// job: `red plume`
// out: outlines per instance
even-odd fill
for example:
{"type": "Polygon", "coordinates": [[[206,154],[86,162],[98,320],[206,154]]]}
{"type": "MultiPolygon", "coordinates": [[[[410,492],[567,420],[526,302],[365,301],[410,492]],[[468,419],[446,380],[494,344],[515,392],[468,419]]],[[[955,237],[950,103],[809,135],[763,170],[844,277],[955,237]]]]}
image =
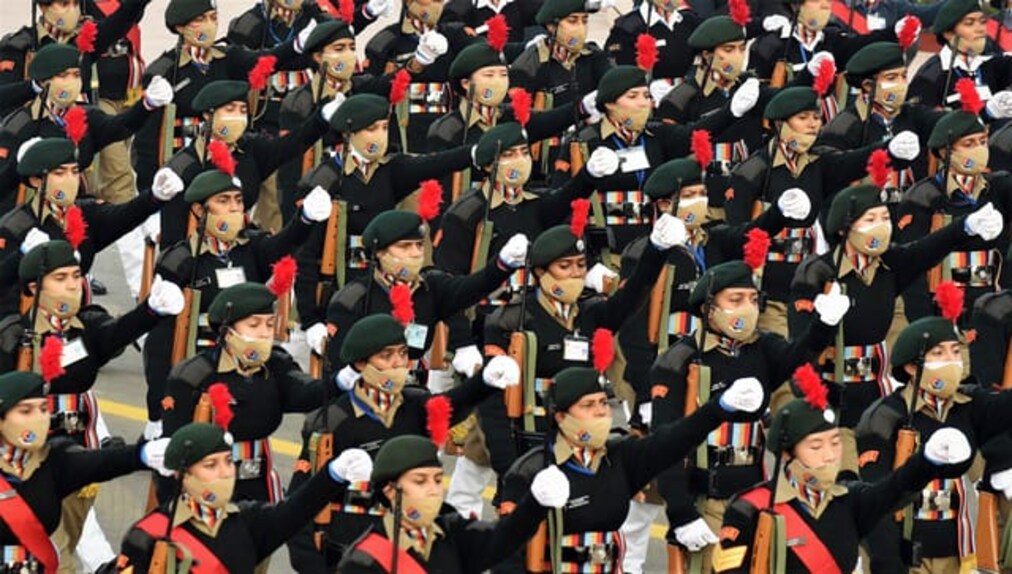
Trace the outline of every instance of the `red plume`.
{"type": "Polygon", "coordinates": [[[795,370],[793,377],[802,396],[808,404],[814,408],[821,410],[825,410],[828,406],[828,390],[822,382],[820,377],[811,364],[806,362],[795,370]]]}
{"type": "Polygon", "coordinates": [[[532,103],[532,95],[523,88],[511,88],[508,93],[510,97],[514,116],[516,120],[522,127],[526,127],[531,117],[532,103]]]}
{"type": "Polygon", "coordinates": [[[571,202],[572,216],[571,218],[570,229],[573,235],[578,238],[582,238],[589,219],[590,202],[586,199],[576,199],[571,202]]]}
{"type": "Polygon", "coordinates": [[[39,354],[39,364],[42,378],[47,384],[64,375],[65,371],[62,365],[63,340],[58,336],[48,336],[43,344],[39,354]]]}
{"type": "Polygon", "coordinates": [[[92,20],[86,20],[82,25],[75,40],[75,44],[78,50],[83,54],[89,54],[95,52],[95,43],[98,33],[98,28],[96,23],[92,20]]]}
{"type": "Polygon", "coordinates": [[[614,340],[612,331],[604,328],[598,328],[593,332],[592,343],[592,349],[594,369],[603,375],[605,371],[609,368],[614,358],[614,340]]]}
{"type": "Polygon", "coordinates": [[[232,408],[233,397],[226,384],[222,382],[217,382],[209,386],[207,391],[212,405],[214,416],[214,423],[227,432],[234,415],[232,408]]]}
{"type": "Polygon", "coordinates": [[[417,212],[420,217],[426,222],[430,221],[440,214],[440,206],[443,200],[443,188],[439,181],[434,179],[430,179],[422,182],[419,194],[417,212]]]}
{"type": "Polygon", "coordinates": [[[946,281],[939,284],[936,289],[934,299],[940,310],[942,317],[955,323],[963,312],[965,294],[963,289],[953,281],[946,281]]]}
{"type": "Polygon", "coordinates": [[[729,15],[734,22],[740,26],[745,27],[751,22],[751,12],[747,0],[730,0],[729,5],[729,15]]]}
{"type": "Polygon", "coordinates": [[[487,42],[490,47],[497,52],[502,52],[507,42],[510,29],[504,14],[498,14],[486,20],[485,24],[488,28],[487,37],[487,42]]]}
{"type": "Polygon", "coordinates": [[[749,230],[746,234],[747,241],[743,249],[744,256],[743,260],[754,271],[762,267],[765,263],[771,242],[770,238],[767,232],[762,229],[756,227],[749,230]]]}
{"type": "Polygon", "coordinates": [[[266,56],[260,56],[251,70],[248,75],[248,81],[252,90],[257,91],[265,89],[269,78],[275,71],[277,60],[275,56],[268,55],[266,56]]]}
{"type": "Polygon", "coordinates": [[[392,105],[398,105],[405,99],[411,79],[410,73],[405,69],[401,68],[395,75],[392,82],[390,91],[389,100],[392,105]]]}
{"type": "Polygon", "coordinates": [[[638,35],[635,46],[636,52],[636,65],[646,73],[650,73],[658,61],[659,57],[656,38],[647,33],[642,33],[638,35]]]}
{"type": "Polygon", "coordinates": [[[227,145],[222,140],[212,140],[208,146],[208,154],[213,165],[218,169],[231,177],[235,177],[236,163],[237,163],[227,145]]]}
{"type": "Polygon", "coordinates": [[[969,78],[962,78],[956,82],[955,88],[959,95],[963,111],[977,116],[984,107],[984,104],[980,97],[973,80],[969,78]]]}
{"type": "Polygon", "coordinates": [[[876,187],[883,188],[887,185],[890,165],[890,159],[888,151],[884,149],[878,149],[871,154],[867,162],[866,169],[870,179],[876,187]]]}
{"type": "Polygon", "coordinates": [[[449,436],[450,426],[450,421],[452,417],[453,406],[449,399],[443,395],[438,395],[430,397],[426,402],[426,413],[427,417],[426,427],[431,439],[435,445],[440,448],[444,446],[449,436]]]}
{"type": "Polygon", "coordinates": [[[917,39],[919,30],[921,27],[921,21],[915,16],[907,15],[900,30],[897,35],[899,45],[904,52],[912,46],[917,39]]]}
{"type": "Polygon", "coordinates": [[[817,74],[813,81],[813,89],[819,97],[824,97],[827,93],[835,80],[836,70],[835,64],[832,59],[826,58],[821,61],[817,71],[817,74]]]}
{"type": "Polygon", "coordinates": [[[409,286],[401,283],[397,283],[391,287],[389,294],[390,302],[392,306],[391,315],[402,324],[406,326],[414,320],[415,316],[411,290],[409,286]]]}
{"type": "Polygon", "coordinates": [[[694,130],[691,135],[691,152],[702,169],[705,170],[712,160],[713,156],[713,150],[709,131],[705,130],[694,130]]]}
{"type": "Polygon", "coordinates": [[[81,106],[75,105],[68,110],[64,116],[65,125],[64,129],[67,136],[75,146],[78,146],[88,132],[88,121],[85,109],[81,106]]]}
{"type": "Polygon", "coordinates": [[[348,26],[352,26],[354,20],[355,8],[354,0],[339,0],[339,16],[348,26]]]}
{"type": "Polygon", "coordinates": [[[88,224],[84,218],[82,210],[77,205],[72,205],[66,210],[65,219],[64,234],[68,242],[74,249],[78,249],[83,242],[87,235],[88,224]]]}
{"type": "Polygon", "coordinates": [[[272,275],[267,284],[268,289],[277,297],[285,296],[293,286],[298,267],[295,258],[290,255],[286,255],[272,265],[272,275]]]}

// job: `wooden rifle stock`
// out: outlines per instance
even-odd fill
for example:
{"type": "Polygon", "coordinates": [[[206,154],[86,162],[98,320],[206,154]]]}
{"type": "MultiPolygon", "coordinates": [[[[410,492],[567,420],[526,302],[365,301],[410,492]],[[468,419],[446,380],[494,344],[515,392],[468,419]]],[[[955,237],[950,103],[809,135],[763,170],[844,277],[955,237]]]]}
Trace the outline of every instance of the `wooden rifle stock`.
{"type": "Polygon", "coordinates": [[[786,62],[783,60],[778,60],[774,66],[771,76],[769,84],[771,88],[781,88],[785,86],[787,81],[787,75],[786,62]]]}
{"type": "MultiPolygon", "coordinates": [[[[323,433],[314,433],[310,440],[312,449],[315,454],[314,469],[317,473],[325,471],[325,465],[333,458],[333,435],[327,431],[323,433]]],[[[330,525],[332,508],[328,502],[314,517],[314,543],[318,551],[324,551],[324,540],[325,532],[324,528],[330,525]]]]}
{"type": "Polygon", "coordinates": [[[148,569],[149,574],[167,574],[168,562],[170,547],[169,541],[165,540],[157,540],[155,543],[148,569]]]}
{"type": "Polygon", "coordinates": [[[773,543],[775,523],[775,518],[771,510],[767,509],[761,512],[759,516],[755,536],[753,542],[753,549],[752,558],[749,570],[750,574],[770,574],[771,553],[773,548],[773,543]]]}
{"type": "Polygon", "coordinates": [[[576,175],[583,169],[585,161],[584,160],[582,147],[579,141],[574,140],[569,143],[570,159],[570,171],[571,175],[576,175]]]}
{"type": "Polygon", "coordinates": [[[430,369],[441,370],[446,369],[448,366],[446,359],[446,355],[449,335],[448,326],[444,321],[438,321],[435,326],[431,345],[429,365],[430,369]]]}
{"type": "Polygon", "coordinates": [[[668,574],[687,574],[687,569],[686,557],[682,548],[676,545],[668,544],[667,549],[668,568],[667,570],[668,574]]]}
{"type": "MultiPolygon", "coordinates": [[[[532,107],[534,111],[543,111],[545,108],[547,99],[545,91],[539,91],[535,93],[532,107]]],[[[530,151],[532,159],[535,164],[540,161],[541,153],[541,140],[530,143],[530,151]]]]}
{"type": "Polygon", "coordinates": [[[210,423],[212,419],[212,405],[210,397],[207,392],[202,392],[194,411],[193,422],[202,423],[210,423]]]}
{"type": "Polygon", "coordinates": [[[698,409],[699,381],[700,365],[694,362],[689,365],[688,374],[686,378],[684,416],[688,416],[694,413],[698,409]]]}
{"type": "Polygon", "coordinates": [[[1002,571],[1000,563],[1001,541],[1002,533],[998,525],[998,500],[997,495],[991,492],[980,490],[978,494],[978,513],[975,534],[977,566],[977,571],[991,573],[998,573],[1002,571]]]}
{"type": "Polygon", "coordinates": [[[524,367],[526,358],[526,339],[523,332],[513,332],[510,337],[510,341],[508,351],[508,355],[515,360],[520,367],[521,379],[518,385],[508,386],[504,392],[504,399],[506,407],[507,416],[512,419],[520,418],[523,414],[523,391],[526,381],[523,380],[525,373],[524,367]]]}
{"type": "Polygon", "coordinates": [[[327,221],[320,264],[320,272],[323,277],[334,277],[336,273],[336,264],[338,232],[338,219],[340,216],[339,203],[335,199],[332,203],[331,213],[327,221]]]}
{"type": "Polygon", "coordinates": [[[16,370],[23,372],[29,372],[33,370],[34,356],[34,347],[30,344],[22,344],[18,350],[16,370]]]}
{"type": "Polygon", "coordinates": [[[1007,347],[1007,348],[1003,370],[1003,374],[1001,382],[1001,388],[1004,389],[1012,388],[1012,341],[1011,339],[1007,347]]]}
{"type": "Polygon", "coordinates": [[[291,308],[291,294],[289,290],[278,297],[277,315],[274,332],[274,339],[278,341],[285,342],[289,341],[289,320],[291,308]]]}
{"type": "Polygon", "coordinates": [[[148,238],[144,238],[144,248],[141,283],[138,300],[143,301],[148,297],[153,283],[155,271],[156,249],[156,244],[148,238]]]}
{"type": "Polygon", "coordinates": [[[662,267],[662,269],[651,291],[649,300],[648,315],[647,337],[649,342],[654,345],[658,344],[660,335],[659,334],[662,316],[666,314],[663,308],[665,287],[668,280],[668,266],[662,267]]]}
{"type": "MultiPolygon", "coordinates": [[[[895,447],[895,452],[893,464],[893,470],[897,469],[908,461],[916,449],[917,433],[913,428],[903,428],[898,431],[895,447]]],[[[895,512],[895,519],[900,522],[903,518],[903,510],[895,512]]]]}
{"type": "Polygon", "coordinates": [[[526,571],[534,573],[541,573],[550,571],[550,567],[546,563],[544,559],[545,550],[548,545],[547,521],[542,521],[539,525],[538,529],[529,541],[526,548],[526,571]]]}
{"type": "Polygon", "coordinates": [[[455,171],[452,176],[451,187],[451,202],[457,201],[462,193],[463,181],[463,171],[455,171]]]}
{"type": "Polygon", "coordinates": [[[27,196],[27,188],[24,184],[20,184],[17,189],[16,202],[15,206],[21,206],[26,202],[27,196]]]}
{"type": "Polygon", "coordinates": [[[182,312],[176,317],[174,327],[171,360],[171,364],[174,365],[186,358],[189,334],[191,328],[190,321],[194,296],[192,288],[188,287],[183,289],[184,303],[182,312]]]}

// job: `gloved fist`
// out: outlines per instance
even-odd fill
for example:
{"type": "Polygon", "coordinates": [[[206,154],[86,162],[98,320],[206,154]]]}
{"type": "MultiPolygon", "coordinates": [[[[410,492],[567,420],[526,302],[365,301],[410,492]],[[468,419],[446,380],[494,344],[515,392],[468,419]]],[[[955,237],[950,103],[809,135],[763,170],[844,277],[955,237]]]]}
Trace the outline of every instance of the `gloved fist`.
{"type": "Polygon", "coordinates": [[[499,258],[503,265],[510,269],[517,269],[523,267],[526,261],[529,244],[529,240],[524,234],[520,233],[512,236],[501,249],[499,254],[499,258]]]}
{"type": "Polygon", "coordinates": [[[962,463],[970,459],[972,452],[970,444],[966,436],[956,428],[950,427],[943,427],[934,432],[924,445],[924,456],[931,463],[938,466],[962,463]]]}
{"type": "Polygon", "coordinates": [[[148,307],[155,313],[160,316],[175,316],[182,312],[185,304],[185,300],[182,292],[178,286],[171,282],[163,280],[160,275],[156,275],[152,284],[149,296],[147,302],[148,307]]]}
{"type": "Polygon", "coordinates": [[[995,209],[992,203],[988,203],[983,207],[967,217],[964,227],[967,234],[973,236],[978,236],[987,241],[991,241],[998,237],[1002,232],[1003,228],[1003,218],[1000,212],[995,209]]]}
{"type": "Polygon", "coordinates": [[[346,99],[345,94],[339,92],[334,95],[332,99],[321,107],[320,113],[323,120],[329,123],[331,119],[346,99]]]}
{"type": "Polygon", "coordinates": [[[596,104],[597,90],[594,90],[582,97],[580,105],[582,110],[586,117],[586,123],[591,124],[599,122],[603,117],[596,104]]]}
{"type": "Polygon", "coordinates": [[[332,203],[329,193],[320,186],[315,186],[303,201],[302,210],[303,217],[312,222],[322,222],[328,219],[332,210],[332,203]]]}
{"type": "Polygon", "coordinates": [[[685,225],[681,220],[668,213],[664,213],[655,222],[649,238],[651,243],[658,249],[663,251],[686,242],[688,235],[685,225]]]}
{"type": "Polygon", "coordinates": [[[649,87],[649,91],[655,107],[659,106],[660,102],[675,88],[672,83],[663,79],[650,81],[649,87]]]}
{"type": "Polygon", "coordinates": [[[373,470],[373,461],[366,451],[358,448],[353,448],[342,451],[339,456],[328,463],[328,472],[333,480],[345,483],[365,481],[369,480],[373,470]]]}
{"type": "Polygon", "coordinates": [[[313,352],[320,356],[324,356],[326,342],[329,335],[329,332],[326,325],[321,322],[317,322],[306,329],[305,333],[307,344],[313,352]]]}
{"type": "Polygon", "coordinates": [[[894,158],[907,161],[913,161],[920,153],[920,144],[917,134],[909,130],[905,130],[893,137],[888,144],[888,151],[894,158]]]}
{"type": "Polygon", "coordinates": [[[422,66],[430,66],[437,59],[448,51],[448,42],[446,37],[437,31],[431,30],[421,35],[413,58],[422,66]]]}
{"type": "Polygon", "coordinates": [[[144,98],[144,104],[149,109],[157,109],[165,106],[173,101],[174,93],[172,85],[163,76],[154,76],[145,91],[144,98]]]}
{"type": "Polygon", "coordinates": [[[760,93],[760,84],[758,79],[754,78],[749,78],[737,89],[731,99],[730,108],[733,115],[738,118],[742,117],[754,107],[758,101],[760,93]]]}
{"type": "Polygon", "coordinates": [[[143,432],[143,439],[146,441],[151,441],[162,437],[163,433],[163,424],[161,420],[157,421],[148,421],[143,432]]]}
{"type": "Polygon", "coordinates": [[[778,32],[781,39],[785,39],[790,36],[792,25],[791,21],[785,15],[775,14],[774,15],[766,16],[762,22],[763,29],[768,32],[778,32]]]}
{"type": "Polygon", "coordinates": [[[764,394],[763,387],[759,380],[754,377],[736,379],[732,384],[720,397],[719,404],[728,413],[738,412],[753,413],[759,410],[763,402],[764,394]]]}
{"type": "Polygon", "coordinates": [[[372,18],[377,18],[383,15],[386,15],[392,5],[390,0],[369,0],[366,5],[365,9],[368,16],[372,18]]]}
{"type": "Polygon", "coordinates": [[[825,325],[832,326],[836,326],[844,316],[849,309],[850,305],[850,300],[847,296],[842,294],[840,284],[834,281],[828,293],[821,293],[814,298],[813,305],[821,320],[825,325]]]}
{"type": "Polygon", "coordinates": [[[817,77],[819,69],[823,61],[826,60],[832,61],[835,66],[835,57],[831,52],[825,51],[819,51],[813,55],[812,59],[807,64],[807,70],[813,77],[817,77]]]}
{"type": "Polygon", "coordinates": [[[605,281],[611,279],[616,279],[619,275],[601,263],[597,263],[590,269],[585,277],[585,284],[593,290],[599,293],[606,293],[605,281]]]}
{"type": "Polygon", "coordinates": [[[455,350],[452,362],[451,363],[454,370],[459,373],[468,378],[473,376],[482,368],[484,361],[484,357],[476,345],[468,345],[455,350]]]}
{"type": "Polygon", "coordinates": [[[615,174],[618,170],[620,162],[618,154],[613,149],[602,146],[594,150],[589,159],[586,165],[587,172],[594,178],[600,178],[609,176],[615,174]]]}
{"type": "Polygon", "coordinates": [[[568,502],[570,495],[570,482],[564,473],[555,465],[550,465],[537,473],[531,484],[531,492],[537,502],[543,507],[561,509],[568,502]]]}
{"type": "Polygon", "coordinates": [[[168,477],[172,476],[172,471],[166,468],[164,462],[166,450],[170,441],[170,438],[161,438],[147,442],[142,446],[140,454],[141,460],[144,465],[163,476],[168,477]]]}
{"type": "Polygon", "coordinates": [[[31,138],[27,140],[19,146],[16,156],[17,156],[17,161],[20,163],[28,150],[34,145],[44,138],[37,136],[31,138]]]}
{"type": "Polygon", "coordinates": [[[50,236],[45,232],[37,228],[32,228],[26,235],[20,247],[21,253],[26,254],[39,245],[50,241],[50,236]]]}
{"type": "Polygon", "coordinates": [[[298,34],[294,43],[294,49],[297,54],[302,54],[305,45],[312,32],[318,24],[315,19],[311,19],[303,29],[298,34]]]}
{"type": "Polygon", "coordinates": [[[151,190],[153,196],[160,201],[165,202],[169,201],[184,190],[185,186],[183,181],[175,171],[168,167],[163,167],[156,172],[153,180],[151,190]]]}
{"type": "Polygon", "coordinates": [[[811,209],[811,201],[807,194],[800,188],[791,188],[782,193],[777,202],[777,207],[784,216],[790,219],[797,220],[804,220],[809,216],[811,209]]]}
{"type": "Polygon", "coordinates": [[[916,23],[916,32],[914,35],[915,38],[919,36],[922,30],[922,25],[921,21],[917,16],[908,15],[898,20],[894,26],[894,32],[898,37],[901,31],[904,27],[909,19],[916,23]]]}
{"type": "Polygon", "coordinates": [[[991,475],[990,480],[990,484],[994,489],[1003,493],[1004,497],[1008,500],[1012,500],[1012,469],[997,472],[991,475]]]}
{"type": "Polygon", "coordinates": [[[675,536],[678,542],[691,552],[698,552],[707,546],[718,542],[718,538],[710,529],[702,518],[697,518],[696,520],[678,527],[674,529],[675,536]]]}
{"type": "Polygon", "coordinates": [[[339,371],[335,377],[335,382],[339,389],[345,391],[349,391],[353,389],[355,384],[361,376],[359,372],[354,369],[351,365],[347,365],[339,371]]]}
{"type": "Polygon", "coordinates": [[[520,369],[515,360],[510,357],[504,355],[500,355],[492,358],[484,368],[483,373],[483,381],[490,386],[499,389],[503,389],[518,384],[520,380],[520,369]]]}
{"type": "Polygon", "coordinates": [[[989,115],[995,119],[1004,119],[1012,117],[1012,91],[1008,90],[1004,90],[993,94],[991,98],[986,105],[986,109],[989,115]]]}

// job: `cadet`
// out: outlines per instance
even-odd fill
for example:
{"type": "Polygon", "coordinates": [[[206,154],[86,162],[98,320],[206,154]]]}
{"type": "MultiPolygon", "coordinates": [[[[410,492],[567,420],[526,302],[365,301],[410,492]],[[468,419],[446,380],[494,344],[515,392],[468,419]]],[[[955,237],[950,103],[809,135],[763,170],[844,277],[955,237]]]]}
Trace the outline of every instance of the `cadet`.
{"type": "MultiPolygon", "coordinates": [[[[507,357],[494,357],[483,370],[477,370],[461,384],[443,394],[431,394],[429,389],[411,379],[409,368],[408,332],[403,324],[387,314],[374,314],[362,318],[351,326],[341,344],[340,360],[347,365],[338,376],[339,384],[350,392],[331,394],[323,407],[308,416],[303,431],[303,448],[290,486],[294,492],[316,470],[310,461],[320,462],[320,436],[332,436],[333,453],[361,447],[374,457],[384,444],[402,435],[424,434],[428,428],[449,427],[464,420],[479,402],[499,394],[501,390],[518,383],[520,375],[516,362],[507,357]],[[451,406],[449,411],[441,420],[432,406],[440,401],[451,406]]],[[[290,546],[292,566],[301,572],[330,572],[357,537],[370,526],[380,526],[383,517],[388,515],[381,496],[383,484],[365,482],[353,484],[347,493],[334,499],[330,519],[306,528],[290,546]]]]}
{"type": "Polygon", "coordinates": [[[171,476],[175,487],[172,499],[133,525],[124,538],[116,572],[148,573],[159,544],[168,543],[176,561],[190,558],[203,569],[220,572],[251,574],[280,546],[333,496],[357,481],[367,478],[372,470],[372,463],[364,452],[355,448],[328,462],[326,472],[321,472],[289,499],[277,504],[247,502],[240,506],[233,503],[231,494],[237,483],[236,472],[232,457],[235,445],[230,435],[217,426],[205,423],[190,423],[176,432],[164,450],[164,466],[159,470],[171,476]]]}
{"type": "Polygon", "coordinates": [[[653,69],[654,79],[651,85],[651,94],[657,96],[655,101],[660,101],[663,92],[683,82],[693,63],[693,55],[686,40],[696,30],[703,20],[688,3],[677,0],[649,0],[614,20],[605,45],[605,50],[617,65],[636,65],[636,49],[638,37],[645,33],[655,38],[659,52],[663,55],[653,69]]]}
{"type": "Polygon", "coordinates": [[[860,482],[836,483],[842,456],[842,444],[835,411],[827,404],[826,391],[814,371],[808,370],[808,375],[798,381],[804,396],[790,402],[776,414],[767,434],[769,447],[777,457],[773,478],[734,496],[725,514],[718,547],[713,554],[714,572],[749,573],[754,552],[763,552],[767,558],[775,553],[785,558],[785,572],[852,572],[857,565],[859,541],[870,533],[877,522],[932,480],[959,475],[969,464],[972,453],[967,437],[956,428],[941,427],[924,441],[923,449],[879,482],[860,482]],[[760,530],[760,516],[765,513],[783,521],[784,530],[760,530]],[[760,540],[771,544],[759,547],[760,540]]]}
{"type": "MultiPolygon", "coordinates": [[[[863,415],[856,431],[860,455],[862,480],[879,480],[890,474],[897,461],[903,457],[900,434],[911,431],[915,437],[927,436],[944,426],[958,429],[967,436],[971,457],[980,445],[1008,432],[1007,420],[1012,410],[1012,392],[994,393],[980,386],[974,376],[964,377],[962,338],[951,319],[959,315],[960,308],[950,314],[943,305],[942,313],[948,317],[926,317],[913,322],[899,335],[891,353],[891,374],[906,386],[874,403],[863,415]]],[[[909,567],[912,571],[939,572],[959,571],[962,561],[973,558],[973,533],[968,496],[972,496],[968,477],[957,474],[929,482],[903,513],[910,530],[892,516],[884,517],[866,540],[874,569],[893,572],[909,567]],[[901,543],[904,538],[921,552],[905,556],[901,543]]]]}
{"type": "Polygon", "coordinates": [[[404,571],[454,574],[486,570],[500,562],[532,535],[548,509],[560,510],[569,497],[570,482],[558,469],[547,468],[535,475],[528,488],[519,498],[515,513],[491,523],[464,518],[455,512],[445,510],[443,503],[443,470],[434,444],[419,436],[400,436],[386,443],[376,457],[371,482],[377,487],[375,496],[387,508],[402,509],[400,515],[386,514],[382,525],[371,528],[357,541],[338,566],[338,571],[349,574],[385,574],[399,570],[390,563],[394,550],[398,552],[395,561],[404,571]],[[389,541],[396,534],[399,538],[396,543],[389,541]]]}
{"type": "Polygon", "coordinates": [[[987,293],[977,298],[974,305],[968,331],[974,333],[973,337],[967,341],[974,375],[984,388],[1012,388],[1012,356],[1008,354],[1010,340],[1012,336],[1012,291],[1004,289],[996,293],[987,293]]]}

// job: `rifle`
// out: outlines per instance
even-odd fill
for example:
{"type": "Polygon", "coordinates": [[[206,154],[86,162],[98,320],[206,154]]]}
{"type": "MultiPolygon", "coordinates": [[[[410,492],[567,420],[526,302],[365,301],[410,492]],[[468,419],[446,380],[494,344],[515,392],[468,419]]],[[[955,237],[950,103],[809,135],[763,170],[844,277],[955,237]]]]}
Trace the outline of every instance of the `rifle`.
{"type": "MultiPolygon", "coordinates": [[[[950,60],[943,91],[942,92],[942,108],[947,104],[949,89],[951,85],[952,75],[956,58],[958,53],[959,37],[954,35],[953,38],[952,43],[950,60]]],[[[968,55],[969,56],[972,54],[972,50],[968,55]]]]}
{"type": "Polygon", "coordinates": [[[48,250],[48,246],[43,246],[43,264],[40,269],[36,279],[35,293],[31,300],[31,312],[29,316],[29,326],[23,331],[21,344],[18,350],[16,371],[32,372],[35,360],[35,347],[37,334],[34,330],[38,315],[40,298],[40,292],[42,288],[43,278],[45,273],[48,250]]]}
{"type": "Polygon", "coordinates": [[[1012,340],[1010,340],[1007,349],[1003,369],[1003,374],[1000,386],[1002,390],[1012,388],[1012,340]]]}
{"type": "Polygon", "coordinates": [[[995,493],[984,490],[978,490],[978,514],[975,533],[977,568],[978,572],[993,573],[997,574],[1003,570],[1000,557],[1002,544],[1002,532],[998,525],[998,499],[995,493]]]}
{"type": "Polygon", "coordinates": [[[800,7],[796,7],[793,1],[790,4],[792,12],[792,18],[791,29],[788,38],[785,40],[784,49],[780,59],[775,63],[771,74],[770,83],[770,87],[775,88],[781,88],[785,86],[787,82],[787,65],[786,60],[791,38],[797,26],[799,17],[800,7]]]}
{"type": "Polygon", "coordinates": [[[402,505],[403,492],[401,487],[398,484],[395,488],[395,498],[393,506],[393,522],[394,528],[392,546],[392,554],[390,574],[396,574],[398,564],[400,540],[401,520],[403,510],[402,505]]]}
{"type": "Polygon", "coordinates": [[[146,299],[150,293],[153,282],[155,271],[155,266],[157,243],[150,238],[144,237],[144,248],[141,283],[138,300],[142,301],[146,299]]]}
{"type": "MultiPolygon", "coordinates": [[[[508,417],[511,421],[514,437],[517,433],[515,421],[524,415],[524,390],[529,386],[533,390],[533,380],[528,380],[536,376],[534,369],[527,369],[530,350],[528,335],[525,330],[527,299],[527,286],[525,281],[521,288],[520,315],[519,329],[511,334],[508,351],[508,355],[515,360],[520,368],[521,377],[519,384],[507,387],[504,392],[504,399],[508,417]]],[[[524,261],[523,274],[526,279],[529,267],[529,257],[524,261]]]]}
{"type": "MultiPolygon", "coordinates": [[[[160,138],[158,144],[158,161],[159,165],[165,165],[173,154],[174,148],[175,130],[174,132],[177,109],[176,103],[170,103],[163,107],[162,123],[160,133],[160,138]]],[[[171,75],[171,83],[174,92],[178,93],[182,86],[177,86],[178,69],[183,47],[183,37],[178,35],[175,50],[175,58],[171,75]]]]}
{"type": "Polygon", "coordinates": [[[658,345],[663,341],[666,349],[667,329],[667,323],[664,319],[670,309],[671,289],[671,282],[674,278],[674,266],[669,264],[662,268],[657,280],[651,290],[649,299],[647,333],[648,340],[651,344],[658,345]]]}
{"type": "Polygon", "coordinates": [[[190,280],[183,290],[184,300],[184,308],[175,320],[171,361],[173,365],[181,361],[191,354],[190,346],[197,329],[200,307],[200,292],[195,288],[197,268],[197,261],[206,226],[206,213],[202,213],[198,220],[191,210],[187,237],[196,232],[197,239],[193,252],[191,253],[192,267],[190,280]]]}
{"type": "MultiPolygon", "coordinates": [[[[782,453],[775,453],[774,471],[770,487],[769,505],[760,511],[753,545],[753,552],[749,572],[753,574],[769,574],[777,571],[777,566],[781,566],[786,563],[786,547],[781,548],[777,538],[784,536],[785,528],[783,517],[777,515],[775,508],[775,498],[783,463],[782,453]]],[[[790,409],[785,407],[782,411],[781,439],[779,444],[784,444],[790,415],[790,409]]]]}
{"type": "Polygon", "coordinates": [[[753,201],[751,217],[753,220],[759,217],[763,210],[763,203],[766,198],[771,179],[771,175],[776,154],[778,153],[782,135],[783,120],[776,128],[772,142],[771,152],[769,158],[764,174],[763,183],[758,197],[753,201]]]}
{"type": "Polygon", "coordinates": [[[862,129],[861,144],[866,146],[867,135],[877,90],[878,83],[876,79],[872,78],[872,85],[869,96],[867,112],[866,116],[862,123],[862,129]]]}
{"type": "Polygon", "coordinates": [[[474,246],[472,251],[471,272],[476,272],[484,268],[487,262],[494,228],[494,223],[490,218],[492,198],[495,188],[499,167],[498,163],[501,155],[501,141],[497,141],[494,157],[489,176],[486,181],[489,191],[485,206],[483,219],[476,227],[474,246]]]}
{"type": "MultiPolygon", "coordinates": [[[[328,462],[333,456],[333,435],[327,431],[326,420],[326,413],[329,408],[328,402],[325,401],[323,407],[325,425],[324,432],[315,432],[311,435],[309,444],[310,452],[313,457],[313,467],[316,473],[322,472],[328,462]]],[[[314,528],[314,543],[318,551],[324,552],[325,528],[331,524],[331,506],[328,502],[313,518],[314,528]]],[[[326,390],[324,394],[329,394],[326,390]]]]}

